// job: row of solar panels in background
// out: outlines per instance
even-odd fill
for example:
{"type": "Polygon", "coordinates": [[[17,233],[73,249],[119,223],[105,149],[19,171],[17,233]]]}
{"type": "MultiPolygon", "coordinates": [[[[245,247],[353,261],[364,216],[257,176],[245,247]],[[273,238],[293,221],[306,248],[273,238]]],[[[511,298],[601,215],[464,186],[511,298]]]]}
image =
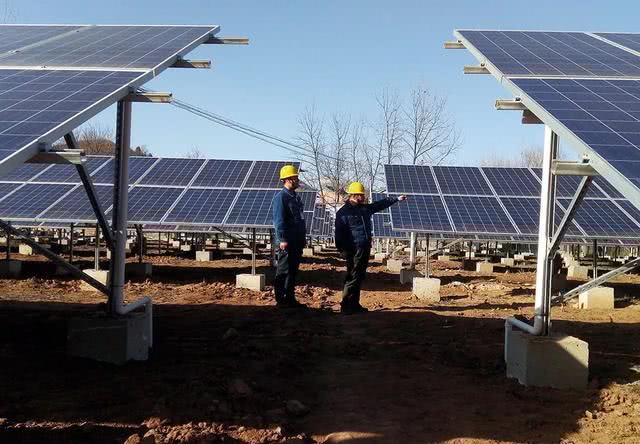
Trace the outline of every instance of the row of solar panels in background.
{"type": "MultiPolygon", "coordinates": [[[[417,166],[407,165],[385,165],[385,171],[388,194],[413,194],[407,201],[391,207],[391,220],[393,229],[437,233],[523,235],[534,235],[538,233],[541,184],[541,170],[525,168],[417,166]]],[[[567,233],[569,237],[605,239],[610,237],[635,239],[640,238],[640,212],[603,179],[598,177],[591,186],[586,197],[579,208],[567,233]]],[[[560,221],[581,179],[575,176],[559,176],[557,189],[555,216],[556,224],[560,221]]]]}
{"type": "Polygon", "coordinates": [[[325,204],[316,205],[311,232],[312,237],[325,239],[334,237],[334,216],[330,209],[329,210],[325,204]]]}
{"type": "MultiPolygon", "coordinates": [[[[281,186],[278,177],[279,170],[286,162],[151,158],[145,157],[131,157],[130,162],[130,181],[133,185],[129,191],[129,219],[132,223],[208,225],[213,226],[226,225],[264,227],[272,227],[271,201],[281,186]]],[[[0,180],[0,217],[8,220],[23,221],[76,222],[91,223],[96,219],[74,165],[48,165],[26,164],[0,180]]],[[[112,205],[113,189],[112,184],[113,158],[101,156],[89,156],[86,166],[94,182],[99,201],[107,214],[112,205]]],[[[306,214],[310,219],[315,204],[316,192],[301,193],[305,206],[306,214]]]]}

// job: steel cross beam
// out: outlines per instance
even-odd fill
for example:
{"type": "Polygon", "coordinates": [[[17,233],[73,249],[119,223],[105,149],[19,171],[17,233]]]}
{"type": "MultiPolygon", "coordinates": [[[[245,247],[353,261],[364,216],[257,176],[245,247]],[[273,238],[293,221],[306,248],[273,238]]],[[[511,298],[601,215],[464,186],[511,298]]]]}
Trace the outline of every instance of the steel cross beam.
{"type": "Polygon", "coordinates": [[[90,285],[107,295],[109,295],[109,289],[100,282],[88,275],[78,268],[66,261],[62,258],[23,234],[8,223],[0,219],[0,227],[7,233],[11,233],[15,238],[28,245],[33,249],[55,263],[66,269],[71,275],[86,282],[90,285]]]}
{"type": "MultiPolygon", "coordinates": [[[[107,223],[103,210],[97,197],[93,183],[83,162],[74,164],[77,170],[88,197],[106,241],[108,248],[113,249],[113,238],[111,229],[107,223]]],[[[65,135],[64,138],[67,145],[70,149],[76,150],[78,149],[78,145],[74,135],[70,132],[65,135]]]]}
{"type": "Polygon", "coordinates": [[[623,265],[622,266],[604,274],[599,277],[560,295],[554,296],[553,301],[554,303],[561,302],[565,302],[573,299],[581,293],[598,286],[617,276],[628,272],[636,268],[640,265],[640,258],[636,258],[623,265]]]}
{"type": "Polygon", "coordinates": [[[592,177],[588,176],[584,176],[581,181],[563,217],[550,243],[548,250],[548,254],[551,258],[559,246],[575,214],[586,194],[592,181],[592,177]]]}

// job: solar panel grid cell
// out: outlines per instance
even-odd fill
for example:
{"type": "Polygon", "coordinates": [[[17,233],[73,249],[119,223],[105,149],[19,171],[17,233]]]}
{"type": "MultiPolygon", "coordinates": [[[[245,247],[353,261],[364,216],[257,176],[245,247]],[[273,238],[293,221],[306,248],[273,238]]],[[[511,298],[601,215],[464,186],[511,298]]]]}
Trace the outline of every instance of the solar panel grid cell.
{"type": "Polygon", "coordinates": [[[129,219],[130,223],[140,223],[161,221],[164,216],[183,190],[179,188],[170,188],[144,187],[136,186],[129,191],[128,201],[129,207],[129,219]]]}
{"type": "Polygon", "coordinates": [[[489,196],[494,194],[481,173],[479,168],[475,167],[433,167],[438,183],[443,194],[483,195],[489,196]]]}
{"type": "MultiPolygon", "coordinates": [[[[280,189],[282,186],[279,176],[280,169],[285,165],[292,164],[291,162],[273,161],[262,161],[255,164],[249,175],[245,184],[245,188],[269,188],[280,189]]],[[[299,169],[299,163],[293,162],[293,163],[299,169]]]]}
{"type": "Polygon", "coordinates": [[[36,217],[54,203],[58,199],[74,187],[70,185],[26,184],[0,201],[0,215],[6,219],[30,219],[36,217]]]}
{"type": "Polygon", "coordinates": [[[397,230],[415,231],[449,232],[453,231],[440,196],[422,195],[415,195],[400,204],[391,206],[391,219],[393,222],[393,228],[397,230]]]}
{"type": "Polygon", "coordinates": [[[541,191],[541,184],[531,172],[525,168],[511,168],[483,167],[482,170],[496,192],[500,196],[539,196],[541,191]]]}
{"type": "MultiPolygon", "coordinates": [[[[157,160],[156,158],[146,157],[130,157],[129,162],[129,183],[132,184],[136,182],[157,160]]],[[[108,162],[99,170],[92,174],[92,181],[97,184],[113,184],[114,166],[114,159],[109,158],[108,162]]]]}
{"type": "MultiPolygon", "coordinates": [[[[87,196],[85,189],[81,186],[75,189],[43,214],[40,218],[51,220],[64,220],[72,222],[79,221],[92,221],[96,220],[95,214],[87,196]]],[[[99,185],[94,187],[103,212],[106,211],[112,206],[113,192],[113,186],[99,185]]]]}
{"type": "MultiPolygon", "coordinates": [[[[589,236],[600,237],[608,237],[612,236],[627,237],[635,237],[635,233],[640,232],[640,227],[638,226],[621,211],[613,202],[606,200],[593,200],[585,199],[576,212],[574,219],[578,224],[589,236]]],[[[570,202],[568,199],[559,199],[559,203],[566,209],[570,202]]]]}
{"type": "MultiPolygon", "coordinates": [[[[36,178],[35,177],[34,182],[69,183],[79,183],[81,180],[76,168],[74,164],[54,164],[36,178]]],[[[90,174],[99,167],[107,162],[109,159],[105,157],[87,157],[85,163],[85,167],[90,174]]]]}
{"type": "Polygon", "coordinates": [[[518,234],[513,225],[495,197],[446,196],[445,201],[450,214],[457,231],[463,232],[490,233],[499,233],[518,234]]]}
{"type": "Polygon", "coordinates": [[[438,190],[432,173],[430,167],[426,166],[398,165],[385,165],[385,173],[388,193],[400,193],[411,194],[415,193],[428,194],[438,194],[438,190]]]}
{"type": "Polygon", "coordinates": [[[239,195],[235,204],[229,214],[225,224],[230,225],[259,226],[272,226],[272,202],[274,195],[278,192],[275,190],[243,190],[239,195]]]}
{"type": "Polygon", "coordinates": [[[166,222],[187,223],[209,223],[215,225],[221,225],[226,214],[237,193],[237,190],[221,189],[190,189],[182,196],[176,205],[171,211],[165,220],[166,222]]]}
{"type": "Polygon", "coordinates": [[[219,187],[240,188],[252,164],[252,161],[234,160],[225,160],[214,159],[209,160],[194,182],[192,186],[215,187],[219,187]]]}
{"type": "Polygon", "coordinates": [[[147,185],[178,186],[186,186],[193,178],[205,161],[204,159],[189,159],[167,158],[163,158],[140,180],[140,184],[147,185]]]}

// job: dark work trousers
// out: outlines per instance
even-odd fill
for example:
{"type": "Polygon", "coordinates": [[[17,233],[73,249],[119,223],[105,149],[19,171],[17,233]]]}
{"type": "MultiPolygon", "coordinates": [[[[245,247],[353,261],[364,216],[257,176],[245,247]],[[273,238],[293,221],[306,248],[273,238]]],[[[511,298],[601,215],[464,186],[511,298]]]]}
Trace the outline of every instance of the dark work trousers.
{"type": "Polygon", "coordinates": [[[350,251],[346,253],[347,270],[347,274],[344,281],[343,298],[341,303],[342,307],[352,307],[360,305],[360,293],[361,285],[365,277],[370,255],[370,247],[365,248],[360,248],[354,251],[350,251]]]}
{"type": "Polygon", "coordinates": [[[274,282],[274,289],[276,302],[290,301],[295,300],[295,292],[296,276],[298,272],[300,261],[302,254],[302,248],[292,247],[290,244],[286,250],[279,249],[277,253],[277,267],[274,282]]]}

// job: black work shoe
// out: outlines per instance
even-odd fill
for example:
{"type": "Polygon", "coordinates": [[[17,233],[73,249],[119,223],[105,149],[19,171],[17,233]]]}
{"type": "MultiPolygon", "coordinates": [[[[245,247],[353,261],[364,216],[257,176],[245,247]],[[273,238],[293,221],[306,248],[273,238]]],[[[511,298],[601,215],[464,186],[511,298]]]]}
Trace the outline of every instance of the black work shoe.
{"type": "Polygon", "coordinates": [[[341,309],[341,313],[345,315],[349,315],[361,313],[365,313],[369,311],[368,309],[358,304],[359,305],[349,306],[343,306],[341,309]]]}
{"type": "Polygon", "coordinates": [[[275,305],[279,308],[306,308],[308,307],[304,304],[294,299],[284,299],[286,300],[277,301],[275,305]]]}

